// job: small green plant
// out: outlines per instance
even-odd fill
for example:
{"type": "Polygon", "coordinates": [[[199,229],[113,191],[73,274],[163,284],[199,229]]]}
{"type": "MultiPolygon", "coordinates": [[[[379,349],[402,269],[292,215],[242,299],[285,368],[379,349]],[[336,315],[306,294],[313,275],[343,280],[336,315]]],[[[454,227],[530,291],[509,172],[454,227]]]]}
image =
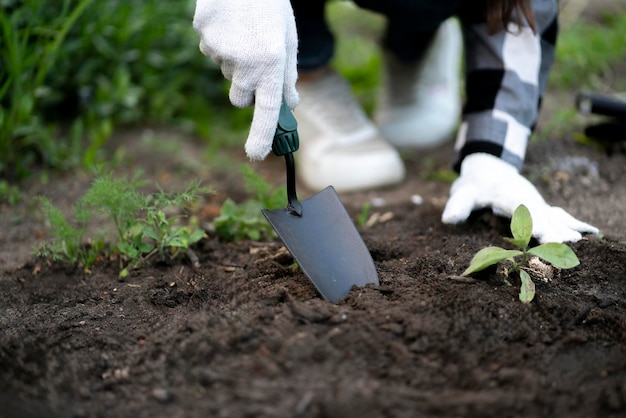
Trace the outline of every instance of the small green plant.
{"type": "Polygon", "coordinates": [[[364,227],[366,224],[370,216],[372,207],[371,203],[367,202],[362,205],[361,210],[356,219],[357,226],[360,227],[364,227]]]}
{"type": "MultiPolygon", "coordinates": [[[[210,193],[208,189],[200,187],[199,182],[191,182],[184,191],[179,193],[167,193],[161,190],[157,193],[144,196],[144,216],[136,221],[124,235],[125,239],[119,242],[116,248],[134,262],[130,263],[131,268],[139,267],[149,258],[156,254],[162,258],[175,258],[188,250],[189,246],[196,243],[206,236],[205,232],[196,226],[190,225],[178,225],[175,218],[167,214],[168,208],[178,208],[182,209],[197,199],[200,193],[210,193]]],[[[128,269],[124,269],[121,274],[124,275],[128,273],[128,269]]]]}
{"type": "Polygon", "coordinates": [[[458,174],[451,169],[450,168],[438,167],[436,159],[431,156],[424,156],[421,161],[423,169],[421,175],[424,180],[433,181],[439,181],[452,184],[451,183],[458,178],[458,174]]]}
{"type": "Polygon", "coordinates": [[[91,213],[85,209],[81,201],[72,207],[72,220],[68,219],[64,213],[47,198],[40,196],[35,198],[40,204],[42,212],[50,225],[50,229],[53,240],[49,243],[45,243],[40,246],[37,251],[37,255],[41,257],[53,259],[73,265],[82,265],[86,270],[95,262],[100,250],[103,246],[103,241],[99,239],[96,240],[90,239],[90,245],[85,245],[85,236],[88,223],[91,217],[91,213]]]}
{"type": "Polygon", "coordinates": [[[474,256],[468,268],[463,272],[464,276],[483,270],[488,267],[507,260],[513,265],[504,271],[507,278],[512,272],[519,271],[521,283],[519,297],[522,302],[527,303],[531,302],[535,294],[535,285],[526,269],[528,269],[528,262],[531,256],[535,256],[561,269],[570,269],[580,264],[579,260],[571,248],[561,243],[547,243],[529,248],[533,225],[530,213],[524,205],[519,205],[513,214],[511,222],[511,231],[514,238],[503,238],[508,242],[520,249],[511,250],[493,246],[482,249],[474,256]]]}
{"type": "Polygon", "coordinates": [[[220,209],[220,216],[214,220],[216,233],[222,238],[229,241],[245,239],[251,239],[257,241],[261,239],[272,238],[276,236],[271,226],[262,214],[261,209],[276,209],[286,205],[287,200],[285,187],[275,188],[265,180],[248,165],[242,165],[241,170],[244,176],[245,187],[248,192],[254,194],[254,197],[238,204],[229,198],[225,200],[220,209]]]}
{"type": "Polygon", "coordinates": [[[120,275],[125,276],[133,269],[139,268],[154,256],[174,258],[187,251],[189,246],[201,240],[205,234],[203,230],[191,225],[181,225],[176,221],[180,216],[171,213],[178,213],[202,194],[210,193],[209,189],[200,186],[198,182],[191,182],[183,192],[167,193],[161,190],[157,193],[143,194],[138,190],[144,183],[137,175],[133,180],[117,179],[108,174],[98,176],[84,195],[72,208],[72,216],[69,218],[46,198],[42,197],[38,198],[44,214],[50,225],[53,241],[42,245],[38,251],[38,255],[89,268],[100,257],[119,256],[123,265],[120,275]],[[93,232],[89,229],[99,214],[114,227],[115,237],[108,236],[103,232],[93,232]]]}
{"type": "Polygon", "coordinates": [[[6,203],[12,206],[17,204],[20,200],[20,192],[18,187],[10,184],[7,180],[0,180],[0,203],[6,203]]]}

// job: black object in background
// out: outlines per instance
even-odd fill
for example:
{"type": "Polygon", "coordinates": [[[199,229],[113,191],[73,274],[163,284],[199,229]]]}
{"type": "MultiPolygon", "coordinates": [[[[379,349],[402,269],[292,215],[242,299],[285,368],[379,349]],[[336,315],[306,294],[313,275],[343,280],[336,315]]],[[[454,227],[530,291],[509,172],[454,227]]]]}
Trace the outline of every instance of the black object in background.
{"type": "Polygon", "coordinates": [[[626,141],[626,102],[612,97],[595,93],[579,93],[576,98],[576,104],[577,108],[581,113],[591,115],[591,114],[605,116],[608,118],[601,122],[586,127],[585,131],[585,135],[592,139],[603,142],[617,142],[626,141]]]}
{"type": "Polygon", "coordinates": [[[576,102],[577,107],[581,113],[601,115],[615,118],[626,122],[626,101],[622,101],[611,97],[595,93],[581,93],[577,95],[576,102]]]}

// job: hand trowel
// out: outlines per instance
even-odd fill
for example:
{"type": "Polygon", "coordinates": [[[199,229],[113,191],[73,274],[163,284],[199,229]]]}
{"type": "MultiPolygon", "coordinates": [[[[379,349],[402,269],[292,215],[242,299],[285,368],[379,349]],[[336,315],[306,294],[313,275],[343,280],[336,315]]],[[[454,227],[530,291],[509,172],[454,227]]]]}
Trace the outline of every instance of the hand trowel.
{"type": "Polygon", "coordinates": [[[274,210],[262,210],[264,215],[306,275],[324,298],[334,303],[347,294],[353,286],[361,287],[370,283],[379,285],[378,275],[370,253],[369,252],[334,188],[330,186],[304,201],[299,201],[296,192],[295,164],[293,154],[299,147],[299,139],[297,129],[297,122],[287,105],[283,102],[272,148],[275,155],[284,156],[286,165],[287,189],[288,204],[286,208],[274,210]]]}

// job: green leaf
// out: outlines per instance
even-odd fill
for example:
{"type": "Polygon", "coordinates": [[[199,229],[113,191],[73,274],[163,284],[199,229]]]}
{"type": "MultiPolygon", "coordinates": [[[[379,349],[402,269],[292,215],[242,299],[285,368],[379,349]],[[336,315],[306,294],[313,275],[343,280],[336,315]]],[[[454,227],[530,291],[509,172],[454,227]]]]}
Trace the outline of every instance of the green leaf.
{"type": "Polygon", "coordinates": [[[493,246],[481,249],[473,258],[468,268],[464,271],[462,275],[466,276],[470,274],[484,269],[501,261],[508,260],[512,260],[517,256],[523,255],[523,252],[518,250],[508,250],[498,247],[493,246]]]}
{"type": "Polygon", "coordinates": [[[176,247],[185,249],[188,248],[188,240],[184,237],[173,237],[173,238],[169,240],[167,244],[168,244],[169,247],[176,247]]]}
{"type": "Polygon", "coordinates": [[[201,229],[198,229],[191,233],[188,239],[189,239],[189,244],[193,244],[198,242],[206,236],[205,231],[201,229]]]}
{"type": "Polygon", "coordinates": [[[138,249],[127,243],[121,242],[116,245],[116,246],[119,251],[133,260],[137,258],[140,254],[138,249]]]}
{"type": "Polygon", "coordinates": [[[261,237],[261,234],[259,230],[257,229],[251,229],[248,231],[248,235],[250,238],[251,239],[255,241],[259,241],[261,237]]]}
{"type": "Polygon", "coordinates": [[[161,238],[160,237],[156,232],[154,228],[150,227],[145,227],[143,230],[143,232],[147,237],[152,239],[157,242],[159,242],[161,238]]]}
{"type": "Polygon", "coordinates": [[[142,253],[148,253],[152,251],[155,247],[152,245],[148,243],[144,242],[139,242],[137,246],[138,250],[142,253]]]}
{"type": "Polygon", "coordinates": [[[525,240],[515,239],[516,238],[503,237],[503,240],[512,244],[517,247],[521,249],[526,249],[528,244],[529,243],[525,240]]]}
{"type": "Polygon", "coordinates": [[[523,249],[527,247],[532,236],[532,231],[533,225],[530,213],[526,206],[520,204],[516,209],[511,220],[511,231],[514,239],[508,239],[506,240],[523,249]]]}
{"type": "Polygon", "coordinates": [[[533,299],[535,295],[535,285],[530,276],[526,271],[520,270],[521,287],[520,288],[519,298],[522,303],[530,303],[533,299]]]}
{"type": "Polygon", "coordinates": [[[536,256],[548,262],[558,268],[565,269],[572,268],[580,264],[579,259],[570,247],[564,244],[551,242],[552,243],[546,243],[532,248],[528,250],[528,253],[536,256]]]}

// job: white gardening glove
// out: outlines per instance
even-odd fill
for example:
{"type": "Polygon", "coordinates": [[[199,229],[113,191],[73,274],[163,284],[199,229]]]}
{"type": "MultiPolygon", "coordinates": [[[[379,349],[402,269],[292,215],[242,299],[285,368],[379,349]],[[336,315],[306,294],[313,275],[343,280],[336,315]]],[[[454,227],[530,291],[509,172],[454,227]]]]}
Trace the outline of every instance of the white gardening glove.
{"type": "Polygon", "coordinates": [[[229,99],[234,106],[243,107],[255,106],[253,118],[248,138],[245,145],[246,153],[251,160],[262,160],[269,154],[277,124],[283,96],[289,107],[293,109],[298,104],[298,95],[295,88],[297,76],[297,37],[294,14],[289,0],[197,0],[193,23],[193,27],[200,36],[200,49],[203,54],[211,58],[219,65],[224,76],[232,82],[229,95],[229,99]]]}
{"type": "Polygon", "coordinates": [[[442,216],[443,223],[454,224],[465,221],[473,210],[488,207],[497,215],[511,217],[516,208],[522,203],[529,209],[533,223],[532,235],[541,243],[554,242],[577,241],[581,239],[581,232],[598,234],[598,229],[573,217],[561,208],[548,205],[534,186],[517,171],[515,167],[493,155],[481,153],[467,155],[463,161],[461,167],[461,175],[452,185],[449,198],[442,216]]]}

